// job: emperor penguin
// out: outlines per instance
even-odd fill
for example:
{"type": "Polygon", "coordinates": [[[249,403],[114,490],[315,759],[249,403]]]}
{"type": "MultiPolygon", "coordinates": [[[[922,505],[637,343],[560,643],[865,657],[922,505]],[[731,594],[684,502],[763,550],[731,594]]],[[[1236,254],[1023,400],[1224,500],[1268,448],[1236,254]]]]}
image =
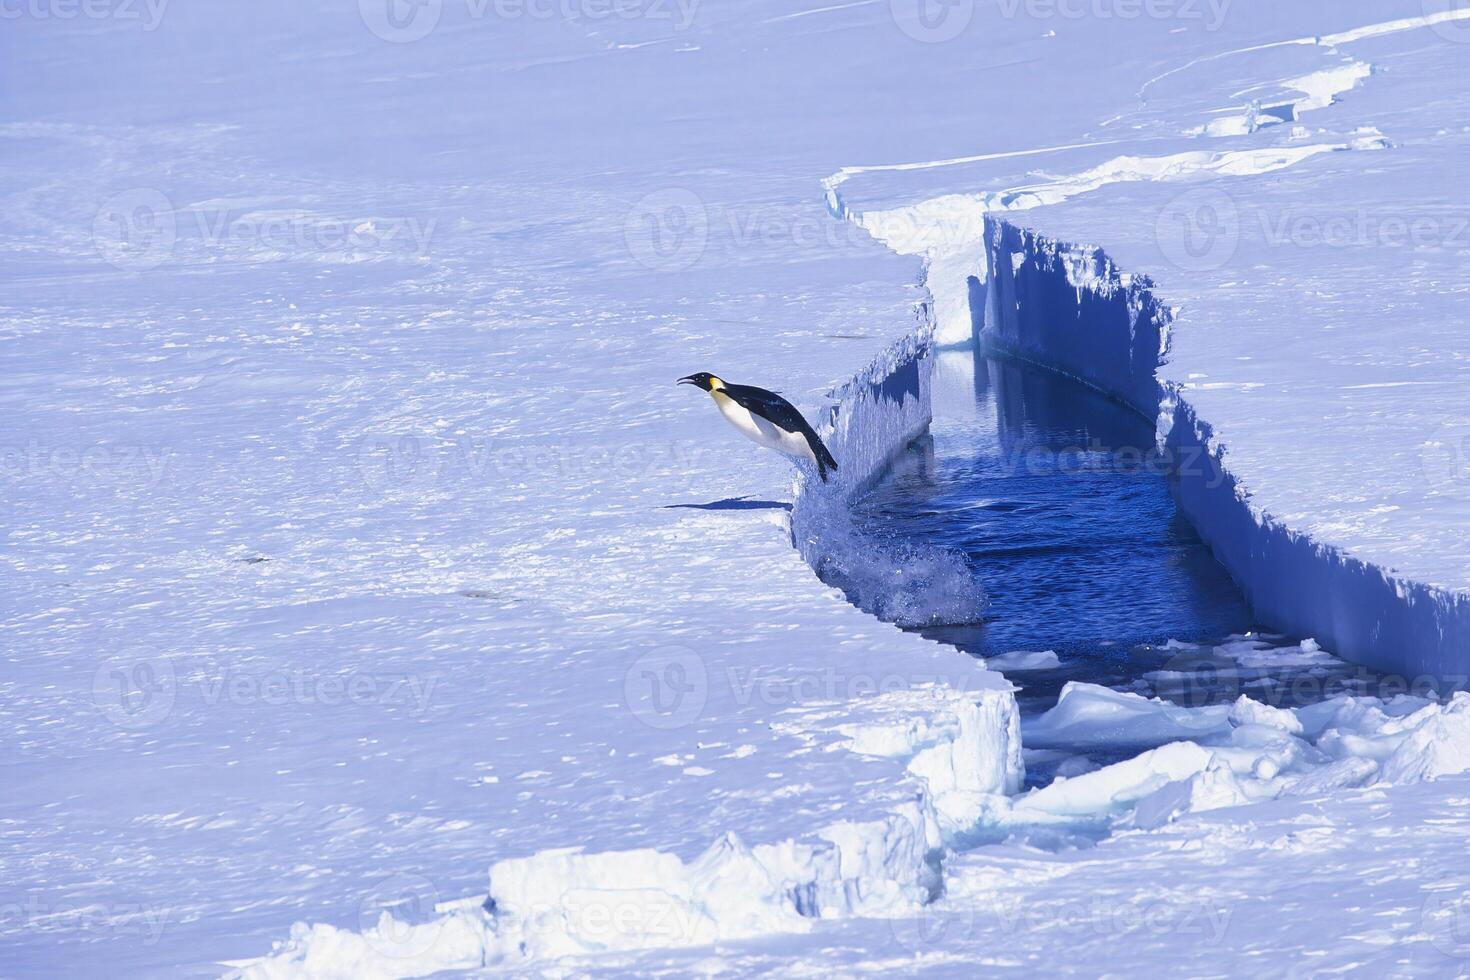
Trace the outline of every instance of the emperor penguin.
{"type": "Polygon", "coordinates": [[[738,430],[752,441],[795,458],[808,460],[815,464],[824,483],[828,480],[828,470],[837,471],[837,464],[814,430],[797,409],[778,394],[758,387],[730,384],[707,372],[700,372],[680,379],[677,384],[690,384],[708,392],[724,417],[738,430]]]}

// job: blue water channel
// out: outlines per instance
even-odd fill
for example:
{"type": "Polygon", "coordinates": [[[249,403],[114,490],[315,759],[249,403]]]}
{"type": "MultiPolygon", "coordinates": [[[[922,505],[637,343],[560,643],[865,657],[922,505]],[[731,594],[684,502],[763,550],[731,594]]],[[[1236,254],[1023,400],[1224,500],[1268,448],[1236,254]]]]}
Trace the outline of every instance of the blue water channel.
{"type": "Polygon", "coordinates": [[[1055,653],[1055,666],[1015,671],[1023,714],[1051,708],[1066,681],[1084,681],[1194,705],[1232,700],[1243,693],[1284,707],[1319,700],[1322,696],[1372,688],[1372,677],[1330,656],[1300,656],[1298,639],[1262,633],[1240,591],[1174,504],[1166,462],[1157,455],[1154,422],[1076,381],[1029,365],[954,350],[936,355],[934,382],[935,421],[929,434],[906,449],[882,482],[855,505],[859,532],[890,541],[927,542],[960,554],[988,597],[983,617],[970,623],[910,627],[983,658],[1015,659],[1017,651],[1055,653]],[[1284,650],[1278,667],[1267,651],[1253,651],[1249,670],[1223,652],[1251,643],[1284,650]]]}

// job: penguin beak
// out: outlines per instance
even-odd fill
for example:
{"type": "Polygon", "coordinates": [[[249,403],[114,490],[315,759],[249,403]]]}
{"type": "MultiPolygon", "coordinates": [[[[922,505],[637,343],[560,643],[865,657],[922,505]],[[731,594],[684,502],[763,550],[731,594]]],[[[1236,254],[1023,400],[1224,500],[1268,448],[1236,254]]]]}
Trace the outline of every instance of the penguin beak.
{"type": "Polygon", "coordinates": [[[698,381],[692,376],[688,376],[678,380],[677,384],[681,385],[685,384],[698,385],[698,381]]]}

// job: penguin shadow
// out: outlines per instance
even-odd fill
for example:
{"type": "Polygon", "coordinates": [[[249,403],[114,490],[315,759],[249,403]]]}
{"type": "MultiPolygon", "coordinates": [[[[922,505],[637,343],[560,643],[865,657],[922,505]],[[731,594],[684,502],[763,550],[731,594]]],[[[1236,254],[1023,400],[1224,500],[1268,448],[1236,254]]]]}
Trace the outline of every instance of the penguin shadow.
{"type": "Polygon", "coordinates": [[[745,497],[723,499],[707,503],[693,503],[664,505],[662,509],[693,509],[713,511],[740,511],[780,509],[790,511],[793,505],[788,502],[765,500],[753,500],[745,497]]]}

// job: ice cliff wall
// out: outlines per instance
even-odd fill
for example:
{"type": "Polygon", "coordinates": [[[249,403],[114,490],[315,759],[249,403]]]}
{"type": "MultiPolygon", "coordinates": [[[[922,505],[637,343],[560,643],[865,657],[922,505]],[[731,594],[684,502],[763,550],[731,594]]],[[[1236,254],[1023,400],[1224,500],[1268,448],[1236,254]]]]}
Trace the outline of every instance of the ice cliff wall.
{"type": "Polygon", "coordinates": [[[971,288],[981,306],[973,311],[978,343],[1080,379],[1157,420],[1162,442],[1176,470],[1175,487],[1178,503],[1243,590],[1260,620],[1275,630],[1316,638],[1344,658],[1411,679],[1429,675],[1454,683],[1470,671],[1470,598],[1405,579],[1287,527],[1253,504],[1249,492],[1230,471],[1229,448],[1214,437],[1212,428],[1175,386],[1159,383],[1156,369],[1167,357],[1175,316],[1154,294],[1152,281],[1123,272],[1098,248],[1055,241],[999,218],[987,217],[984,242],[991,278],[984,288],[971,288]]]}

